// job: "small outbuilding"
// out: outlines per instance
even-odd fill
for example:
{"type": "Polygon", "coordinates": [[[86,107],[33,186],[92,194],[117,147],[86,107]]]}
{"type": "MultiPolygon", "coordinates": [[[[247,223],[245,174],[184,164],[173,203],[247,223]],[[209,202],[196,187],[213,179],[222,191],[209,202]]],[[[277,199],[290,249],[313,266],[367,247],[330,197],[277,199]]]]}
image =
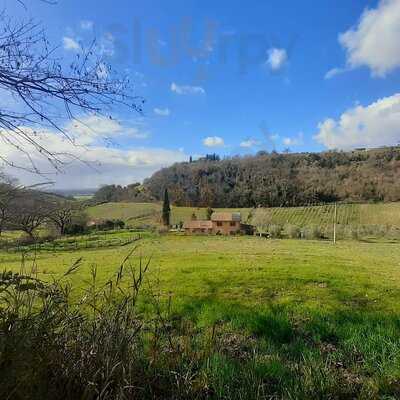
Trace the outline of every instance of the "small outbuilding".
{"type": "Polygon", "coordinates": [[[211,221],[192,220],[184,223],[183,227],[185,231],[185,233],[190,234],[212,234],[213,232],[213,226],[212,221],[211,221]]]}

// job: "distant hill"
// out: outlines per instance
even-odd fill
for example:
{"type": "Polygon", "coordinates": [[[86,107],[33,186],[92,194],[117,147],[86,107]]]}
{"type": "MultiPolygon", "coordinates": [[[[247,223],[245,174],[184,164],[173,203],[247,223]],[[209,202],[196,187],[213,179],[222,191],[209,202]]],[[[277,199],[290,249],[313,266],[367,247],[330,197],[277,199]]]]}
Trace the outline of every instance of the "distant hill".
{"type": "Polygon", "coordinates": [[[165,187],[168,188],[171,200],[174,204],[183,206],[242,207],[268,206],[266,207],[299,206],[339,201],[352,202],[387,202],[400,200],[400,146],[368,150],[360,149],[349,152],[336,152],[282,154],[261,152],[255,156],[236,157],[223,159],[202,159],[197,161],[178,163],[157,172],[144,182],[143,188],[148,196],[161,201],[165,187]]]}
{"type": "Polygon", "coordinates": [[[92,188],[88,188],[86,189],[56,189],[49,191],[51,192],[58,195],[65,197],[75,198],[78,197],[84,197],[93,196],[96,192],[99,189],[92,188]]]}
{"type": "Polygon", "coordinates": [[[90,201],[93,204],[97,204],[113,202],[131,202],[140,203],[151,202],[157,200],[149,192],[146,187],[145,187],[139,183],[135,183],[126,186],[116,185],[106,185],[97,190],[90,201]]]}

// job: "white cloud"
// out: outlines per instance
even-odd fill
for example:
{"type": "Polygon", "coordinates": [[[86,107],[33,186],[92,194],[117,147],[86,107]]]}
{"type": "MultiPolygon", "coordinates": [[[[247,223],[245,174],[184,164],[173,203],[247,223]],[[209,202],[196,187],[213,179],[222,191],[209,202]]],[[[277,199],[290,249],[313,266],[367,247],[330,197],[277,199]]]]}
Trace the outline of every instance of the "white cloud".
{"type": "Polygon", "coordinates": [[[240,143],[240,147],[245,148],[250,148],[255,146],[259,146],[261,144],[260,141],[259,141],[255,139],[250,139],[252,138],[245,140],[240,143]]]}
{"type": "Polygon", "coordinates": [[[170,90],[180,95],[197,94],[205,94],[205,89],[200,86],[199,86],[179,85],[173,82],[172,84],[171,82],[170,90]]]}
{"type": "Polygon", "coordinates": [[[94,25],[93,21],[87,20],[82,20],[80,23],[80,25],[81,29],[85,30],[89,30],[93,29],[93,25],[94,25]]]}
{"type": "Polygon", "coordinates": [[[268,57],[266,63],[271,70],[273,71],[277,71],[283,68],[287,62],[288,58],[286,50],[282,48],[272,48],[268,50],[268,57]]]}
{"type": "Polygon", "coordinates": [[[78,42],[74,39],[70,37],[65,36],[64,38],[63,36],[63,46],[65,50],[80,51],[81,49],[81,47],[78,42]]]}
{"type": "MultiPolygon", "coordinates": [[[[136,138],[143,134],[137,127],[127,126],[106,118],[93,116],[88,118],[83,118],[81,122],[75,121],[70,123],[66,126],[66,130],[74,140],[69,140],[54,131],[43,131],[36,139],[51,152],[57,154],[59,159],[65,163],[63,169],[57,173],[43,156],[32,147],[26,147],[26,155],[6,142],[1,142],[2,156],[12,163],[27,168],[32,168],[32,163],[50,180],[55,181],[58,188],[91,188],[110,183],[127,184],[147,177],[157,170],[176,162],[187,160],[188,156],[182,151],[177,149],[151,148],[129,144],[123,148],[107,144],[102,140],[104,136],[136,138]]],[[[6,172],[19,179],[21,183],[26,185],[38,182],[43,182],[44,177],[19,169],[6,167],[6,172]]],[[[25,128],[28,132],[33,130],[25,128]]]]}
{"type": "Polygon", "coordinates": [[[292,139],[290,138],[284,138],[283,140],[283,144],[287,146],[291,145],[292,143],[292,139]]]}
{"type": "Polygon", "coordinates": [[[67,124],[65,128],[66,132],[79,144],[86,145],[94,144],[97,140],[114,138],[119,137],[125,137],[133,139],[146,139],[149,135],[148,131],[143,130],[136,126],[131,125],[127,126],[116,120],[101,116],[94,115],[74,120],[67,124]]]}
{"type": "Polygon", "coordinates": [[[162,116],[166,117],[170,115],[170,111],[169,108],[154,108],[154,110],[153,110],[156,115],[162,116]]]}
{"type": "Polygon", "coordinates": [[[285,146],[299,146],[303,144],[303,138],[304,136],[302,132],[301,132],[295,137],[287,137],[283,138],[283,141],[282,141],[285,146]]]}
{"type": "Polygon", "coordinates": [[[207,147],[219,147],[224,146],[224,142],[223,138],[216,136],[210,136],[212,137],[207,137],[203,139],[203,144],[207,147]]]}
{"type": "Polygon", "coordinates": [[[331,118],[326,119],[318,125],[319,132],[314,138],[320,143],[330,149],[348,149],[356,147],[377,147],[383,145],[397,145],[400,141],[400,92],[392,96],[380,99],[366,107],[359,105],[344,112],[337,121],[331,118]]]}
{"type": "Polygon", "coordinates": [[[324,78],[327,80],[332,78],[336,76],[344,73],[348,71],[348,69],[346,68],[333,68],[326,73],[324,78]]]}
{"type": "Polygon", "coordinates": [[[339,35],[339,41],[346,51],[347,55],[347,65],[351,68],[355,68],[363,66],[369,67],[373,76],[384,77],[386,74],[400,66],[400,0],[381,0],[376,9],[366,9],[362,14],[357,26],[339,35]]]}

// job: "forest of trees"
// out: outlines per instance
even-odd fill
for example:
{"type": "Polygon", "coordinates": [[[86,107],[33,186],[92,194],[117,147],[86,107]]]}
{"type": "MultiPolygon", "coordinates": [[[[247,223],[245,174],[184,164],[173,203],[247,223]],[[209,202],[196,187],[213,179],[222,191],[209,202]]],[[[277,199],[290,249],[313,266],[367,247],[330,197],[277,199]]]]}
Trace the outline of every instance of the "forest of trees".
{"type": "Polygon", "coordinates": [[[171,202],[177,205],[186,206],[235,207],[274,206],[294,206],[341,201],[361,202],[400,201],[400,146],[380,149],[339,152],[284,154],[261,152],[255,156],[237,157],[215,160],[203,159],[191,162],[178,163],[157,172],[144,182],[144,188],[157,200],[162,200],[165,188],[168,189],[171,202]]]}
{"type": "Polygon", "coordinates": [[[146,188],[139,183],[135,183],[126,186],[114,185],[106,185],[101,187],[94,195],[91,203],[97,204],[109,202],[150,202],[155,201],[155,198],[148,192],[146,188]]]}

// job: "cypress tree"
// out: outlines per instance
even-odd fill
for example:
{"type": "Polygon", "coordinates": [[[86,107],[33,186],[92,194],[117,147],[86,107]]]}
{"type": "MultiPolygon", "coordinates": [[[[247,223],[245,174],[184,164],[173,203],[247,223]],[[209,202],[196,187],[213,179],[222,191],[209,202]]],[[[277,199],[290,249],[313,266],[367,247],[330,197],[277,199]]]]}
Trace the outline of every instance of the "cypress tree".
{"type": "Polygon", "coordinates": [[[168,192],[168,189],[165,189],[163,205],[162,212],[162,217],[163,223],[165,226],[169,226],[170,224],[170,213],[171,209],[170,208],[170,204],[168,192]]]}

